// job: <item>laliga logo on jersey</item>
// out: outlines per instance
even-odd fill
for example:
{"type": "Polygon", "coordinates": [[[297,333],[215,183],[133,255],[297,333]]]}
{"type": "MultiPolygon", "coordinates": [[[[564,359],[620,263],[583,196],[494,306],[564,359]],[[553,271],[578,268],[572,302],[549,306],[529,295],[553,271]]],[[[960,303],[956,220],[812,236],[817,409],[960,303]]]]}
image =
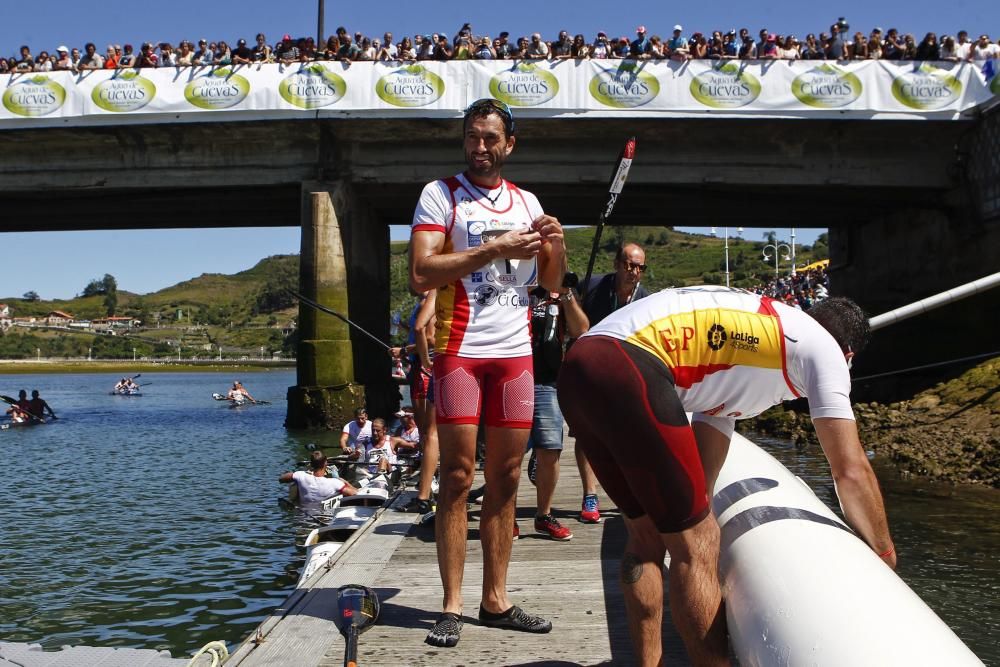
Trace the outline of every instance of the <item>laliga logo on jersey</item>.
{"type": "Polygon", "coordinates": [[[708,346],[715,351],[719,351],[724,346],[727,339],[727,334],[724,327],[719,324],[713,324],[708,333],[708,346]]]}
{"type": "Polygon", "coordinates": [[[3,106],[12,113],[27,117],[38,117],[48,115],[62,106],[66,97],[66,91],[61,85],[44,75],[38,75],[13,84],[3,93],[2,100],[3,106]]]}

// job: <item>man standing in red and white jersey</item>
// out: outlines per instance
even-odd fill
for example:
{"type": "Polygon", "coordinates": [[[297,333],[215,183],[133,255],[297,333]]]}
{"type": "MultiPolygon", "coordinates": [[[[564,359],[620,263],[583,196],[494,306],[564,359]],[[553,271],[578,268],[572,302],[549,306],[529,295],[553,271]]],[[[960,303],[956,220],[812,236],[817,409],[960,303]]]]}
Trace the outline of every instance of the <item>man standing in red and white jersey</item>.
{"type": "Polygon", "coordinates": [[[557,219],[544,213],[536,197],[502,178],[502,167],[515,147],[514,120],[508,105],[489,98],[476,101],[465,112],[463,127],[466,172],[428,184],[422,192],[412,222],[410,250],[410,286],[418,292],[437,288],[435,355],[433,364],[435,413],[438,425],[441,461],[439,499],[435,522],[438,559],[444,592],[443,611],[425,641],[433,646],[455,646],[462,628],[463,601],[461,595],[467,540],[466,499],[474,477],[476,436],[481,410],[486,431],[486,485],[480,529],[484,563],[483,592],[478,618],[483,625],[539,633],[550,632],[551,623],[512,604],[507,596],[506,581],[514,527],[514,505],[521,464],[532,422],[534,387],[529,321],[529,292],[537,285],[557,291],[562,283],[564,250],[562,228],[557,219]]]}

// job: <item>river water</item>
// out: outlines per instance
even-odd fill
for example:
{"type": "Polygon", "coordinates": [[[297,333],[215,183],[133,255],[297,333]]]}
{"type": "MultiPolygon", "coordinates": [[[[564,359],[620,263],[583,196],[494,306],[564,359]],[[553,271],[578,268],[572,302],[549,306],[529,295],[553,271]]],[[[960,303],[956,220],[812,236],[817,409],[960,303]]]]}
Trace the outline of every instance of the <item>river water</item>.
{"type": "MultiPolygon", "coordinates": [[[[142,375],[143,397],[131,398],[107,395],[117,378],[113,374],[0,375],[0,394],[38,388],[62,419],[48,426],[0,431],[3,467],[0,489],[0,641],[39,642],[52,649],[66,644],[166,649],[179,658],[215,639],[235,646],[292,591],[302,559],[303,518],[281,509],[276,499],[284,493],[276,477],[304,457],[305,445],[336,446],[338,433],[294,437],[283,429],[285,389],[294,383],[294,371],[251,372],[241,378],[253,395],[272,404],[232,409],[211,399],[212,392],[225,392],[234,377],[218,373],[159,373],[142,375]]],[[[896,479],[890,469],[878,468],[900,559],[900,574],[987,664],[1000,665],[1000,522],[1000,492],[990,489],[944,487],[896,479]]],[[[786,442],[758,440],[804,480],[829,504],[836,505],[825,461],[818,449],[799,453],[786,442]]]]}

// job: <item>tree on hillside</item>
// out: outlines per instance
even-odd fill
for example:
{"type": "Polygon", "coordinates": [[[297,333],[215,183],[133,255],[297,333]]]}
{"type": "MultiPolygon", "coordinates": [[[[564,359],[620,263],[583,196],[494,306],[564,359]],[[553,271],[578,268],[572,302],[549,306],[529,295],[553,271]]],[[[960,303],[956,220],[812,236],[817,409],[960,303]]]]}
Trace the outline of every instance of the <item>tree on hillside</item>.
{"type": "Polygon", "coordinates": [[[23,294],[22,298],[26,301],[32,302],[36,302],[40,300],[40,297],[37,292],[33,291],[28,291],[23,294]]]}
{"type": "Polygon", "coordinates": [[[106,273],[102,279],[94,279],[89,282],[81,294],[82,297],[86,297],[106,294],[117,291],[117,282],[113,275],[106,273]]]}
{"type": "Polygon", "coordinates": [[[777,240],[777,236],[776,231],[772,230],[764,233],[763,237],[767,242],[769,244],[775,244],[777,240]]]}
{"type": "Polygon", "coordinates": [[[298,289],[298,270],[292,266],[281,266],[279,270],[270,276],[255,297],[252,310],[254,315],[272,312],[292,307],[295,302],[289,291],[298,289]]]}
{"type": "Polygon", "coordinates": [[[114,316],[117,308],[117,290],[106,292],[103,303],[108,316],[114,316]]]}

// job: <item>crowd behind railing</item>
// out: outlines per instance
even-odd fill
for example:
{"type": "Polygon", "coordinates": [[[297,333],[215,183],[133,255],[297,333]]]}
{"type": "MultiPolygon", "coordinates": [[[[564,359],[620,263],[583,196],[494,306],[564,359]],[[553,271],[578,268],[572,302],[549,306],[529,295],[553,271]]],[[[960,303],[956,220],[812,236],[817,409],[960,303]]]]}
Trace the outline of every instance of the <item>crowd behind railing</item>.
{"type": "Polygon", "coordinates": [[[941,37],[930,31],[919,42],[913,34],[875,27],[866,35],[861,31],[850,32],[849,25],[842,17],[825,32],[797,37],[760,28],[755,36],[746,28],[686,34],[683,25],[674,25],[668,37],[652,34],[643,25],[637,26],[635,39],[598,32],[593,39],[563,30],[550,42],[538,32],[514,38],[505,30],[494,36],[476,33],[468,22],[453,35],[434,33],[405,36],[398,41],[388,31],[379,38],[356,32],[352,35],[342,26],[321,45],[311,37],[293,37],[287,33],[272,46],[263,33],[257,34],[252,44],[239,37],[232,46],[225,40],[210,41],[142,42],[137,53],[132,44],[108,44],[101,54],[92,41],[81,48],[59,45],[54,52],[43,50],[34,55],[28,45],[21,46],[18,55],[0,59],[0,73],[36,72],[159,67],[218,66],[325,61],[424,61],[517,59],[534,60],[593,59],[623,59],[687,61],[691,59],[796,60],[867,60],[871,59],[932,61],[981,62],[1000,58],[1000,46],[985,33],[972,40],[965,29],[941,37]]]}
{"type": "Polygon", "coordinates": [[[797,271],[791,274],[772,277],[757,286],[750,288],[752,292],[778,299],[791,306],[807,311],[812,305],[821,301],[829,296],[829,279],[824,265],[803,271],[797,271]]]}

